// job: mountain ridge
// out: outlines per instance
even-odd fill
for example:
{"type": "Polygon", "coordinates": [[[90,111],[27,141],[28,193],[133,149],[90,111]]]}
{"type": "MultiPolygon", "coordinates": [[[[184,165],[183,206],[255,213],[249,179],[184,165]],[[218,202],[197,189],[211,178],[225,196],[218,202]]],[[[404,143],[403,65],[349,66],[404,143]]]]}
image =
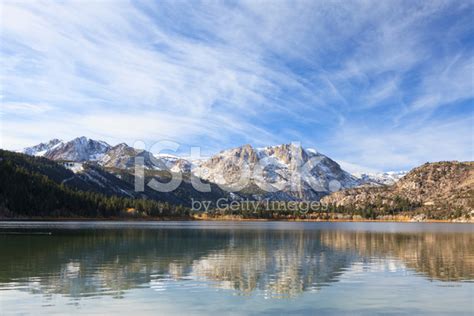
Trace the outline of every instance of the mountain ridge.
{"type": "MultiPolygon", "coordinates": [[[[86,161],[92,160],[100,162],[103,159],[107,159],[104,164],[110,163],[111,157],[105,158],[107,151],[114,150],[118,147],[122,146],[126,147],[130,150],[136,151],[135,155],[143,151],[134,148],[125,143],[121,143],[116,145],[110,145],[104,141],[90,139],[84,136],[81,136],[67,142],[59,139],[53,139],[48,142],[25,148],[15,151],[30,155],[39,156],[44,156],[53,160],[86,161]],[[76,143],[81,139],[83,143],[87,141],[104,146],[106,150],[101,150],[90,153],[92,157],[78,160],[77,156],[81,157],[81,155],[69,155],[60,152],[69,149],[65,144],[76,143]]],[[[405,174],[405,171],[393,171],[389,172],[379,172],[351,173],[351,175],[359,179],[361,184],[369,183],[374,185],[391,184],[395,182],[405,174]]],[[[144,151],[157,159],[162,161],[168,169],[174,169],[175,172],[182,171],[190,171],[191,168],[197,166],[196,161],[191,161],[183,157],[167,154],[154,154],[144,151]]],[[[292,145],[290,144],[284,144],[255,148],[248,144],[223,150],[207,159],[200,160],[199,163],[210,159],[230,150],[246,147],[252,148],[259,153],[273,150],[292,145]]],[[[323,155],[313,148],[304,148],[305,154],[316,155],[323,155]]],[[[152,167],[150,163],[146,163],[144,167],[152,167]]],[[[69,144],[69,148],[74,147],[69,144]]],[[[132,153],[128,156],[134,156],[132,153]]],[[[130,163],[125,165],[130,166],[130,163]]]]}
{"type": "MultiPolygon", "coordinates": [[[[359,185],[359,180],[341,168],[338,163],[313,149],[304,149],[301,145],[291,144],[284,144],[259,148],[255,148],[248,144],[238,147],[224,150],[209,158],[195,163],[176,156],[166,155],[155,155],[145,150],[139,150],[129,146],[125,143],[111,146],[105,142],[89,139],[85,137],[79,137],[67,142],[62,142],[53,146],[41,155],[47,158],[58,161],[66,161],[81,162],[92,161],[105,168],[126,169],[134,169],[136,158],[142,158],[144,168],[151,170],[160,170],[172,173],[184,173],[193,174],[207,181],[224,187],[229,191],[242,191],[253,199],[304,200],[317,200],[335,190],[342,188],[349,188],[359,185]],[[232,189],[237,185],[244,171],[248,171],[248,183],[237,190],[232,189]]],[[[32,147],[23,149],[23,153],[30,153],[34,151],[32,147]]]]}

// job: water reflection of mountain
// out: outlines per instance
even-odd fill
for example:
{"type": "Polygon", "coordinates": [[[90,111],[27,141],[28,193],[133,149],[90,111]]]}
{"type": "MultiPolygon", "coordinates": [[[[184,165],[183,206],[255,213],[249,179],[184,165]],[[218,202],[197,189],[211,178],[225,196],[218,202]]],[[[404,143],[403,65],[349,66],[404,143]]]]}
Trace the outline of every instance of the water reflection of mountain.
{"type": "Polygon", "coordinates": [[[82,232],[56,232],[51,236],[22,236],[0,235],[3,260],[0,264],[0,290],[15,283],[23,285],[25,290],[34,293],[50,294],[57,293],[74,297],[104,295],[119,297],[127,290],[152,284],[166,284],[192,278],[194,283],[204,281],[207,286],[235,289],[242,293],[249,293],[257,289],[269,296],[291,296],[306,291],[319,289],[334,282],[356,262],[390,259],[401,260],[406,266],[430,278],[441,280],[474,280],[473,241],[473,234],[407,233],[403,234],[325,230],[320,231],[200,230],[185,229],[144,230],[133,229],[129,230],[102,230],[82,232]]]}
{"type": "Polygon", "coordinates": [[[338,280],[338,276],[357,258],[355,253],[351,251],[336,251],[329,247],[321,244],[320,234],[300,231],[287,231],[266,233],[256,232],[241,232],[233,237],[232,241],[228,247],[213,252],[200,258],[193,263],[192,272],[196,275],[211,280],[219,281],[221,287],[232,288],[244,292],[250,292],[256,289],[264,291],[267,296],[291,296],[307,290],[316,290],[338,280]]]}

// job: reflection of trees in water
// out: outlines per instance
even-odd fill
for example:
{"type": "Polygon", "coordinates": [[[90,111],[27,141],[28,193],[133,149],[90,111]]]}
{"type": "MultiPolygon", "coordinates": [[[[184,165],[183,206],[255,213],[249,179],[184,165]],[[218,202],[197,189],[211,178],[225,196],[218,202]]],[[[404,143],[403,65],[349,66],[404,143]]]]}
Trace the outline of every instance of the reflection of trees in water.
{"type": "Polygon", "coordinates": [[[16,281],[25,283],[31,291],[66,294],[73,296],[107,294],[118,296],[124,291],[150,282],[152,277],[160,277],[167,274],[170,267],[177,264],[189,267],[196,258],[211,251],[225,246],[227,235],[216,231],[200,231],[186,230],[182,231],[164,230],[125,230],[119,231],[104,230],[79,233],[64,232],[56,233],[52,236],[0,236],[3,260],[0,264],[0,283],[16,281]]]}
{"type": "Polygon", "coordinates": [[[3,260],[0,264],[0,288],[11,282],[22,283],[28,291],[46,294],[66,294],[72,297],[104,295],[121,296],[126,290],[159,282],[164,284],[171,279],[177,280],[191,276],[200,280],[216,282],[216,286],[235,289],[245,293],[258,289],[270,296],[293,295],[327,285],[338,280],[339,275],[349,268],[353,263],[370,258],[382,258],[389,257],[402,260],[407,266],[432,278],[443,280],[473,279],[473,234],[412,233],[406,234],[325,230],[321,231],[197,230],[188,229],[132,230],[105,230],[82,232],[63,232],[48,236],[0,236],[3,260]]]}
{"type": "Polygon", "coordinates": [[[474,280],[474,235],[470,233],[434,233],[430,232],[420,233],[391,233],[369,232],[327,231],[322,235],[322,243],[339,251],[355,251],[362,257],[368,258],[379,257],[391,257],[402,261],[407,267],[432,279],[447,281],[474,280]]]}

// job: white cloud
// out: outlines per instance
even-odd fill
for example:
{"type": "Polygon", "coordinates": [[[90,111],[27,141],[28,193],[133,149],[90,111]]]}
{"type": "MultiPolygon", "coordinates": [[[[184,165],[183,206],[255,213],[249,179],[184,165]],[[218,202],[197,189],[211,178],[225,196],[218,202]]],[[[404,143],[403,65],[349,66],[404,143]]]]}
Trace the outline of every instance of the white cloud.
{"type": "Polygon", "coordinates": [[[55,108],[50,105],[46,104],[37,104],[22,102],[1,102],[0,115],[5,113],[26,114],[37,114],[46,112],[55,108]]]}

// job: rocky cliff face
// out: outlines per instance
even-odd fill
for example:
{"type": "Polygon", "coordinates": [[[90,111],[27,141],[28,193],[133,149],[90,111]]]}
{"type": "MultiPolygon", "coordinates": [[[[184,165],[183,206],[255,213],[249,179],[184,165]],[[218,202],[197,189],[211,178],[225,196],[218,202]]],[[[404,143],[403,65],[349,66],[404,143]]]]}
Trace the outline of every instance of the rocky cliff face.
{"type": "Polygon", "coordinates": [[[421,212],[437,214],[453,213],[452,215],[458,217],[471,214],[474,209],[474,162],[461,162],[454,161],[448,162],[427,163],[414,169],[393,185],[377,187],[364,186],[334,193],[322,199],[321,202],[346,210],[353,210],[370,209],[399,212],[400,211],[417,210],[421,212]]]}

